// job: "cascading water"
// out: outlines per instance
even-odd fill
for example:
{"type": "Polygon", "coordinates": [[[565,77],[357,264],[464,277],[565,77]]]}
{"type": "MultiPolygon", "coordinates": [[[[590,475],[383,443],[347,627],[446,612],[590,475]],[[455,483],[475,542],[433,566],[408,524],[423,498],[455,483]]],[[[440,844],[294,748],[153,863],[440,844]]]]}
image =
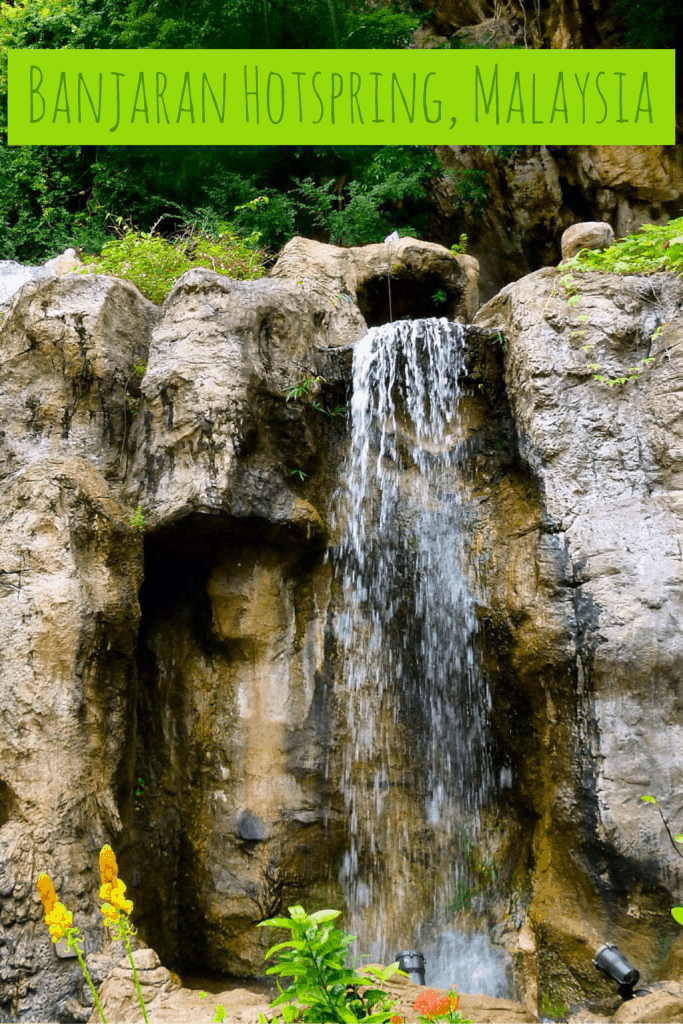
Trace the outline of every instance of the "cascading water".
{"type": "MultiPolygon", "coordinates": [[[[343,606],[336,625],[343,653],[348,719],[342,776],[350,823],[350,842],[340,878],[352,916],[349,929],[359,935],[358,948],[389,963],[396,951],[444,932],[459,875],[456,851],[478,826],[478,811],[490,787],[486,721],[491,699],[478,667],[475,639],[477,626],[468,570],[462,466],[466,453],[461,421],[461,379],[464,370],[465,328],[441,319],[403,321],[371,329],[354,349],[351,451],[337,510],[344,527],[336,559],[343,587],[343,606]]],[[[477,989],[502,995],[499,970],[494,981],[477,989]]],[[[427,983],[441,983],[428,969],[427,983]]]]}

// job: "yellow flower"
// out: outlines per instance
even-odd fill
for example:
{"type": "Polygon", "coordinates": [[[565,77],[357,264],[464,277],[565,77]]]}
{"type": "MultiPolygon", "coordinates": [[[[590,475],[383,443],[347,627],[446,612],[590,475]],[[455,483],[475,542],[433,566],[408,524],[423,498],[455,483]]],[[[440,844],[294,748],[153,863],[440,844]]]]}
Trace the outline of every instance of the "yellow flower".
{"type": "Polygon", "coordinates": [[[54,943],[59,941],[71,926],[73,919],[73,914],[66,910],[65,906],[60,902],[56,902],[53,908],[46,914],[45,919],[54,943]]]}
{"type": "Polygon", "coordinates": [[[125,899],[124,895],[127,887],[122,880],[117,879],[115,883],[107,883],[101,886],[100,893],[100,898],[108,901],[115,907],[121,910],[128,915],[133,910],[133,902],[129,900],[125,899]]]}
{"type": "Polygon", "coordinates": [[[101,906],[101,911],[106,919],[111,923],[116,924],[118,920],[118,910],[109,904],[106,903],[101,906]]]}
{"type": "Polygon", "coordinates": [[[117,882],[118,876],[118,870],[116,858],[111,846],[107,843],[101,850],[99,858],[99,862],[101,877],[101,884],[117,882]]]}

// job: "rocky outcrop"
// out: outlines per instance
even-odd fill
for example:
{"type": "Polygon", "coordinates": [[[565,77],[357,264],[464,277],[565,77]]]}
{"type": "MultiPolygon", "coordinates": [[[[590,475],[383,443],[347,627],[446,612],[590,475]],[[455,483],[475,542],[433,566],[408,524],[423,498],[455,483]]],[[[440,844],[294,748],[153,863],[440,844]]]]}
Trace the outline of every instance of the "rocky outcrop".
{"type": "Polygon", "coordinates": [[[644,223],[664,223],[680,213],[680,203],[683,192],[683,149],[679,146],[579,146],[503,147],[501,153],[477,146],[437,147],[443,165],[460,173],[464,170],[481,170],[488,198],[482,213],[457,203],[453,184],[444,179],[436,189],[440,216],[434,221],[432,237],[448,245],[464,231],[468,237],[468,249],[480,263],[480,289],[482,300],[488,300],[505,285],[543,266],[557,265],[561,257],[561,236],[574,222],[605,221],[619,238],[636,230],[644,223]]]}
{"type": "MultiPolygon", "coordinates": [[[[526,709],[533,726],[500,738],[516,768],[528,820],[533,820],[530,922],[534,934],[525,954],[537,957],[540,986],[570,1001],[598,984],[590,957],[602,942],[613,942],[651,979],[661,958],[660,928],[669,944],[679,931],[667,912],[683,872],[654,809],[639,802],[643,792],[661,796],[665,818],[677,829],[683,815],[678,776],[680,769],[679,681],[683,628],[678,474],[683,411],[680,395],[683,285],[671,275],[628,277],[576,274],[577,303],[570,307],[557,270],[544,269],[506,288],[478,313],[476,324],[501,328],[507,345],[505,380],[522,460],[535,487],[536,521],[529,493],[515,502],[515,519],[497,539],[486,533],[489,550],[506,551],[504,566],[492,555],[484,561],[489,581],[488,629],[499,641],[493,671],[513,724],[515,703],[526,709]],[[595,380],[597,363],[605,383],[595,380]]],[[[503,518],[495,510],[486,525],[496,533],[503,518]]],[[[492,499],[506,505],[507,482],[492,499]]]]}

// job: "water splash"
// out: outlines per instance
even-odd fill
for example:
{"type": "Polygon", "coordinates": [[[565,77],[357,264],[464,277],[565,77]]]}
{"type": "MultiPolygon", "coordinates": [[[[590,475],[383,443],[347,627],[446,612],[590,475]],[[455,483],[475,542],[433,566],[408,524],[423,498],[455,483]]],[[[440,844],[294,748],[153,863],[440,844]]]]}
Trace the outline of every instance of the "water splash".
{"type": "Polygon", "coordinates": [[[350,842],[340,876],[351,912],[350,930],[359,935],[359,948],[388,962],[398,949],[413,944],[426,920],[444,925],[461,868],[453,861],[458,836],[477,828],[479,810],[491,784],[486,725],[490,696],[479,670],[475,641],[477,626],[467,556],[467,516],[461,467],[466,456],[461,419],[461,379],[464,373],[465,329],[444,319],[401,321],[370,330],[354,350],[351,450],[337,512],[344,529],[336,557],[344,596],[336,627],[343,655],[348,719],[341,781],[350,819],[350,842]]]}

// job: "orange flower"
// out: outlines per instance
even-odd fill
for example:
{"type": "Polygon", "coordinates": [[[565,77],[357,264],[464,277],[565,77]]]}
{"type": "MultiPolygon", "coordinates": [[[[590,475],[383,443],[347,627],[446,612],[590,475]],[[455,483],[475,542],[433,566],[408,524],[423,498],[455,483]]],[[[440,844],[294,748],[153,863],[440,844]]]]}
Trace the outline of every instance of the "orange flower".
{"type": "Polygon", "coordinates": [[[49,876],[45,873],[41,873],[38,878],[37,887],[43,903],[46,914],[50,912],[57,902],[57,896],[52,882],[49,876]]]}
{"type": "Polygon", "coordinates": [[[459,997],[458,992],[454,991],[447,996],[450,1007],[452,1011],[458,1010],[459,1006],[459,997]]]}
{"type": "Polygon", "coordinates": [[[99,858],[99,862],[101,878],[101,884],[114,883],[118,880],[118,869],[115,855],[110,845],[106,844],[101,850],[99,858]]]}
{"type": "Polygon", "coordinates": [[[439,1016],[448,1014],[450,1010],[450,997],[446,996],[441,996],[433,990],[429,989],[419,995],[414,1004],[414,1009],[421,1015],[426,1017],[430,1021],[439,1016]]]}
{"type": "Polygon", "coordinates": [[[405,1024],[405,1018],[395,1014],[389,1019],[389,1024],[405,1024]]]}

